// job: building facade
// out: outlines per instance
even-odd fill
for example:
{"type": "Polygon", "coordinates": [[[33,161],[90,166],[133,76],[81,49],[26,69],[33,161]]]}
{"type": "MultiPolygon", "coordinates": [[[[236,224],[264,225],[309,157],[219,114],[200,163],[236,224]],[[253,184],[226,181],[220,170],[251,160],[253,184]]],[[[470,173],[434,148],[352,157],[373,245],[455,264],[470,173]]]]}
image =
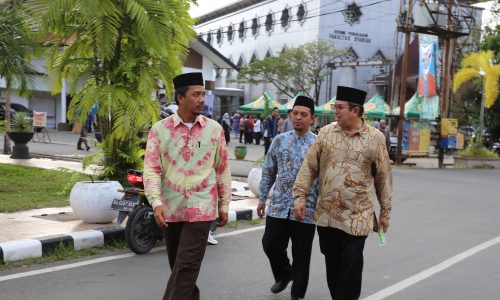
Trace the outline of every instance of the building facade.
{"type": "MultiPolygon", "coordinates": [[[[347,85],[368,91],[369,95],[376,92],[384,94],[386,86],[377,84],[374,78],[388,75],[395,54],[397,30],[397,19],[400,2],[396,0],[374,1],[348,1],[344,2],[329,0],[243,0],[199,17],[195,28],[200,38],[211,45],[239,67],[245,66],[256,59],[262,59],[268,56],[276,56],[284,49],[296,47],[302,44],[319,40],[331,42],[335,48],[345,50],[346,54],[333,65],[328,76],[328,83],[323,83],[319,103],[323,103],[333,97],[337,85],[347,85]]],[[[287,97],[277,93],[271,86],[263,84],[259,85],[239,84],[232,82],[237,74],[221,71],[216,74],[216,86],[227,86],[244,89],[245,102],[249,102],[267,90],[278,99],[287,97]]]]}

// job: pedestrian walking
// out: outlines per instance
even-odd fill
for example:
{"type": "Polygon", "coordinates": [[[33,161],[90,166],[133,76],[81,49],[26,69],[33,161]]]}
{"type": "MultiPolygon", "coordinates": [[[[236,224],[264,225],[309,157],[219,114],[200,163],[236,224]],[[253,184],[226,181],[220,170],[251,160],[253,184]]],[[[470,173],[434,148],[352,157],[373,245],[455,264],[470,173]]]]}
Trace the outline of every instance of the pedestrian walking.
{"type": "Polygon", "coordinates": [[[219,213],[218,226],[223,226],[227,223],[229,204],[231,193],[231,181],[227,148],[222,127],[215,121],[201,115],[205,100],[205,91],[202,73],[186,73],[174,78],[175,99],[179,107],[176,113],[154,124],[149,133],[144,162],[144,183],[146,195],[153,207],[155,220],[164,230],[168,258],[171,271],[163,299],[168,300],[188,299],[192,300],[200,298],[200,292],[196,283],[206,248],[211,224],[219,213]]]}
{"type": "Polygon", "coordinates": [[[294,127],[291,118],[291,114],[293,110],[292,111],[291,109],[287,111],[287,117],[283,122],[282,127],[280,133],[283,133],[288,132],[294,130],[294,127]]]}
{"type": "Polygon", "coordinates": [[[254,123],[254,128],[253,130],[255,142],[256,145],[260,145],[261,133],[261,126],[262,126],[260,117],[256,117],[254,123]]]}
{"type": "Polygon", "coordinates": [[[231,121],[228,113],[226,112],[223,116],[221,123],[224,133],[226,144],[229,144],[230,140],[230,135],[231,121]]]}
{"type": "Polygon", "coordinates": [[[275,184],[275,189],[267,210],[265,230],[262,240],[263,248],[270,262],[271,268],[275,281],[271,288],[271,292],[278,293],[284,290],[290,281],[293,281],[291,289],[291,299],[300,299],[304,297],[307,289],[311,254],[315,230],[313,222],[313,216],[316,205],[317,195],[317,181],[313,184],[306,196],[306,210],[305,217],[299,221],[294,217],[293,210],[295,200],[292,194],[292,187],[304,157],[316,138],[315,134],[310,131],[310,127],[314,122],[314,100],[304,96],[298,96],[291,112],[294,130],[278,135],[273,140],[263,166],[262,177],[260,187],[261,191],[257,208],[257,214],[261,219],[264,215],[266,204],[266,199],[273,184],[275,184]],[[287,252],[288,244],[291,239],[292,246],[292,261],[291,265],[287,252]]]}
{"type": "Polygon", "coordinates": [[[385,138],[380,131],[365,123],[362,117],[366,92],[357,89],[339,86],[334,107],[335,117],[337,121],[322,128],[317,138],[305,158],[294,185],[293,193],[296,198],[294,214],[298,220],[303,220],[307,215],[307,197],[314,180],[319,177],[319,191],[317,207],[314,218],[318,233],[321,251],[324,255],[325,259],[328,287],[333,300],[354,300],[360,297],[363,265],[363,251],[366,238],[371,231],[382,230],[386,232],[388,228],[391,209],[392,185],[391,167],[385,143],[385,138]],[[379,201],[380,209],[378,223],[374,209],[374,201],[379,201]]]}
{"type": "Polygon", "coordinates": [[[271,115],[267,116],[265,124],[264,137],[265,156],[266,155],[267,155],[269,148],[274,137],[278,134],[277,129],[278,131],[278,120],[279,118],[278,107],[273,107],[271,115]]]}
{"type": "Polygon", "coordinates": [[[77,150],[84,150],[89,151],[91,147],[89,145],[88,138],[88,134],[92,132],[93,127],[95,123],[96,117],[97,107],[98,106],[94,105],[86,119],[86,122],[81,127],[79,140],[77,142],[77,150]],[[82,147],[82,143],[85,147],[85,149],[83,148],[82,147]]]}
{"type": "Polygon", "coordinates": [[[239,127],[240,132],[239,139],[239,143],[242,143],[242,138],[245,138],[245,124],[247,120],[247,117],[244,115],[243,115],[240,120],[239,127]]]}

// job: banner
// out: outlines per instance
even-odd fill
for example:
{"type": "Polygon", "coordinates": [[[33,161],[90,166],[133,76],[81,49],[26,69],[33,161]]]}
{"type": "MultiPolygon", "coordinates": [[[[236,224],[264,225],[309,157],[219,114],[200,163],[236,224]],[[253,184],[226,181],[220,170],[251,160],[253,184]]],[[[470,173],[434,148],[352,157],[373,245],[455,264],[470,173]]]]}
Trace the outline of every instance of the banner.
{"type": "Polygon", "coordinates": [[[430,97],[424,96],[422,99],[422,105],[421,118],[424,119],[436,119],[439,115],[439,96],[435,95],[430,97]]]}
{"type": "Polygon", "coordinates": [[[33,112],[33,127],[46,127],[46,112],[33,112]]]}
{"type": "Polygon", "coordinates": [[[438,48],[438,37],[431,35],[419,34],[419,77],[417,91],[418,89],[418,95],[422,97],[428,97],[433,96],[437,94],[436,71],[436,60],[438,48]]]}

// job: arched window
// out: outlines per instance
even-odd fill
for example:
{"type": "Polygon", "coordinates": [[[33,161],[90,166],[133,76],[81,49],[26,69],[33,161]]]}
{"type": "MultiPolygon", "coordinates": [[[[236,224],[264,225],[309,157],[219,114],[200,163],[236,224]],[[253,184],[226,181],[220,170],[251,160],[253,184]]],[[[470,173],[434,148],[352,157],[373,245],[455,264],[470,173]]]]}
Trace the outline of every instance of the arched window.
{"type": "Polygon", "coordinates": [[[306,13],[305,8],[303,4],[302,4],[298,7],[297,16],[298,20],[301,22],[303,21],[306,13]]]}
{"type": "Polygon", "coordinates": [[[258,29],[259,25],[258,24],[258,20],[256,16],[252,21],[252,27],[251,25],[252,35],[255,36],[258,34],[258,29]]]}
{"type": "Polygon", "coordinates": [[[266,32],[271,32],[273,28],[273,23],[274,23],[273,19],[273,15],[274,14],[270,13],[266,16],[265,27],[266,32]]]}
{"type": "Polygon", "coordinates": [[[244,39],[245,37],[246,28],[245,27],[245,22],[243,21],[241,21],[239,25],[238,32],[238,36],[240,39],[244,39]]]}
{"type": "Polygon", "coordinates": [[[217,42],[219,45],[222,44],[222,29],[219,28],[217,32],[216,37],[217,42]]]}
{"type": "Polygon", "coordinates": [[[227,31],[227,35],[228,41],[232,41],[234,32],[233,30],[233,26],[231,25],[229,25],[227,31]]]}
{"type": "Polygon", "coordinates": [[[250,63],[256,62],[254,61],[258,60],[256,53],[253,53],[252,58],[251,56],[250,63]]]}
{"type": "Polygon", "coordinates": [[[245,66],[245,63],[243,55],[241,55],[238,61],[237,65],[240,69],[241,68],[245,66]]]}
{"type": "Polygon", "coordinates": [[[212,36],[211,32],[208,32],[207,35],[207,40],[206,40],[208,44],[212,44],[212,36]]]}
{"type": "Polygon", "coordinates": [[[281,18],[280,19],[281,23],[281,27],[283,28],[287,28],[289,25],[290,16],[289,12],[289,8],[286,8],[282,10],[281,18]]]}

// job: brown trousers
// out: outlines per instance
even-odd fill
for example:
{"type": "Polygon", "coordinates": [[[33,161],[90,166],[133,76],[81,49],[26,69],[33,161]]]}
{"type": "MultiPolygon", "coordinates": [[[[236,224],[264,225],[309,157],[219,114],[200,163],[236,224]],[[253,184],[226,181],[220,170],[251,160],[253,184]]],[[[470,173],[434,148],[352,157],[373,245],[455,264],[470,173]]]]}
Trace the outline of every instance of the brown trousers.
{"type": "Polygon", "coordinates": [[[208,235],[212,221],[206,221],[202,222],[181,222],[169,223],[165,233],[166,246],[171,272],[164,295],[163,300],[198,300],[200,297],[200,292],[196,284],[197,279],[206,248],[208,235]]]}

